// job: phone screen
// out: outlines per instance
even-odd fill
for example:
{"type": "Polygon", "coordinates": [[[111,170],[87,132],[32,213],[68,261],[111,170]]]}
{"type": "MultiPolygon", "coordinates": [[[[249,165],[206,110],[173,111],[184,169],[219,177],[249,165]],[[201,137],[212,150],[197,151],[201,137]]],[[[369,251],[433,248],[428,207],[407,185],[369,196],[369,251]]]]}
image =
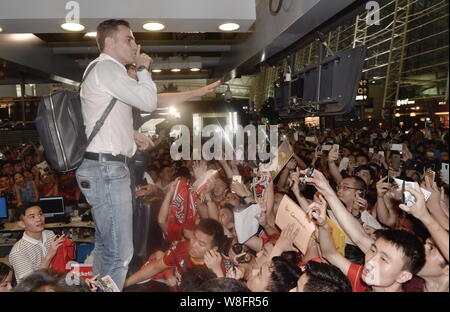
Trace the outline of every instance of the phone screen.
{"type": "Polygon", "coordinates": [[[400,170],[400,155],[398,154],[393,154],[392,157],[392,168],[396,171],[400,170]]]}
{"type": "Polygon", "coordinates": [[[441,171],[443,175],[446,180],[449,180],[449,164],[447,163],[442,163],[441,171]]]}

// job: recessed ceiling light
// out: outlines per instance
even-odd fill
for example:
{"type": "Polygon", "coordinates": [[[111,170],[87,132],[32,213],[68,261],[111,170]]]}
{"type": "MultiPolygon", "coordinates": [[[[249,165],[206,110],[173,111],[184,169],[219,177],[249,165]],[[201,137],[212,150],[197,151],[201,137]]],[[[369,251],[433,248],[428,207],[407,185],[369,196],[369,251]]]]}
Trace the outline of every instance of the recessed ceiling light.
{"type": "Polygon", "coordinates": [[[163,71],[160,69],[153,69],[152,72],[155,73],[160,73],[163,71]]]}
{"type": "Polygon", "coordinates": [[[159,31],[165,28],[165,26],[163,24],[154,22],[150,22],[152,23],[147,23],[143,25],[143,28],[150,31],[159,31]]]}
{"type": "Polygon", "coordinates": [[[85,29],[86,28],[82,25],[77,23],[65,23],[61,25],[61,28],[65,29],[63,30],[74,31],[81,31],[85,29]]]}
{"type": "Polygon", "coordinates": [[[221,30],[224,31],[234,31],[240,28],[240,25],[239,25],[235,23],[225,23],[219,26],[220,31],[221,30]]]}
{"type": "Polygon", "coordinates": [[[200,68],[191,68],[190,71],[195,72],[201,71],[200,70],[200,68]]]}
{"type": "Polygon", "coordinates": [[[0,27],[0,32],[4,31],[3,30],[3,29],[4,28],[0,27]]]}
{"type": "Polygon", "coordinates": [[[84,35],[87,37],[96,37],[96,34],[98,33],[94,32],[89,32],[84,35]]]}
{"type": "Polygon", "coordinates": [[[19,41],[30,40],[34,38],[37,38],[31,33],[19,33],[17,34],[11,34],[11,39],[14,40],[19,41]]]}
{"type": "Polygon", "coordinates": [[[179,72],[182,70],[177,68],[176,68],[171,70],[173,72],[179,72]]]}

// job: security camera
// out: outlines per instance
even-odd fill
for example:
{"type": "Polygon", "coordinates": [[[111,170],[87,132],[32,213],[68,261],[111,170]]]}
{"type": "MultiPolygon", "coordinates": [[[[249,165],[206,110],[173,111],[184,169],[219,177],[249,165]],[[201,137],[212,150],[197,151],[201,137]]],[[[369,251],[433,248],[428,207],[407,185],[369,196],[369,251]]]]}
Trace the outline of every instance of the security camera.
{"type": "Polygon", "coordinates": [[[224,94],[224,100],[229,103],[230,101],[231,103],[232,97],[232,93],[230,89],[230,87],[231,86],[227,85],[227,89],[224,94]]]}

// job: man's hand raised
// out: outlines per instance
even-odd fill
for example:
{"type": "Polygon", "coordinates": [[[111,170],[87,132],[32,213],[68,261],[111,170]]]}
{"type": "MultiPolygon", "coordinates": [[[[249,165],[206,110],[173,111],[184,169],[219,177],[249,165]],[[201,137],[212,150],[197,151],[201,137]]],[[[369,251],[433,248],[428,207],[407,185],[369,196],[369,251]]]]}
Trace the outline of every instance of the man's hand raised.
{"type": "Polygon", "coordinates": [[[150,68],[150,65],[153,61],[151,57],[144,53],[141,53],[141,45],[138,45],[138,48],[135,57],[136,68],[138,69],[140,66],[144,66],[148,69],[147,70],[150,68]]]}

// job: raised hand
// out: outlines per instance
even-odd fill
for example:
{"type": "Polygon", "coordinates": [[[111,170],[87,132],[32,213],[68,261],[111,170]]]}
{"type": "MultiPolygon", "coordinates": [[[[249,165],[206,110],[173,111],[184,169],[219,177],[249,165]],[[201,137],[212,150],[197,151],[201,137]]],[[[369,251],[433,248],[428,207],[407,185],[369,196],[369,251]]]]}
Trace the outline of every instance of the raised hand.
{"type": "Polygon", "coordinates": [[[324,199],[322,195],[319,195],[319,203],[317,202],[312,202],[308,208],[307,213],[307,214],[310,219],[315,221],[317,225],[322,226],[326,225],[326,211],[327,203],[325,199],[324,199]]]}
{"type": "Polygon", "coordinates": [[[295,228],[293,222],[286,227],[286,228],[282,230],[281,234],[276,243],[274,247],[274,249],[276,249],[282,253],[282,252],[291,250],[295,250],[293,243],[299,231],[299,228],[295,228]]]}
{"type": "Polygon", "coordinates": [[[414,183],[414,187],[413,188],[409,187],[406,187],[405,190],[410,192],[415,198],[415,204],[409,207],[408,206],[404,204],[400,204],[399,207],[404,211],[409,213],[418,219],[421,220],[425,217],[429,215],[429,213],[426,207],[425,199],[419,186],[417,183],[414,183]]]}
{"type": "Polygon", "coordinates": [[[192,167],[194,172],[194,175],[196,179],[200,178],[201,176],[207,172],[207,165],[205,161],[201,160],[200,161],[196,161],[194,162],[192,167]]]}
{"type": "Polygon", "coordinates": [[[138,148],[140,151],[144,151],[155,146],[155,145],[151,139],[147,136],[137,131],[134,131],[134,138],[136,145],[137,143],[138,148]]]}
{"type": "Polygon", "coordinates": [[[138,45],[137,51],[135,57],[136,68],[138,68],[141,66],[145,66],[147,69],[148,70],[150,66],[150,65],[153,61],[151,57],[144,53],[141,53],[141,45],[138,45]]]}
{"type": "Polygon", "coordinates": [[[331,161],[335,161],[339,159],[339,152],[337,148],[336,148],[334,144],[332,148],[329,152],[328,155],[328,160],[331,161]]]}
{"type": "Polygon", "coordinates": [[[51,241],[50,247],[48,251],[47,255],[49,258],[53,258],[55,256],[58,249],[63,243],[65,236],[63,235],[60,236],[56,236],[52,242],[51,241]]]}
{"type": "Polygon", "coordinates": [[[207,267],[217,274],[216,272],[221,272],[221,267],[222,257],[220,253],[212,249],[211,249],[206,252],[206,253],[204,257],[204,262],[207,267]]]}
{"type": "Polygon", "coordinates": [[[384,177],[376,183],[376,185],[377,193],[378,197],[383,197],[391,187],[390,183],[385,182],[387,178],[387,177],[388,176],[384,177]]]}
{"type": "MultiPolygon", "coordinates": [[[[317,190],[323,194],[330,191],[334,192],[325,176],[318,170],[314,170],[314,171],[311,177],[306,177],[305,180],[306,182],[315,186],[317,190]]],[[[299,172],[302,174],[306,174],[307,170],[303,170],[299,172]]]]}

